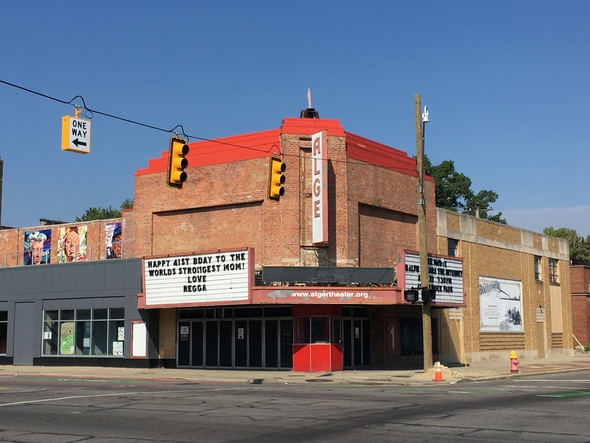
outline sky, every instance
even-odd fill
[[[119,207],[124,200],[133,198],[135,172],[168,149],[170,133],[179,124],[189,136],[211,139],[278,128],[285,117],[297,117],[307,106],[307,89],[311,88],[312,104],[322,118],[338,119],[345,130],[416,155],[414,96],[419,93],[430,114],[425,133],[425,152],[433,164],[452,159],[457,170],[472,179],[472,191],[491,190],[500,195],[491,212],[500,212],[510,225],[541,233],[546,226],[573,228],[582,236],[590,235],[590,123],[585,105],[590,102],[590,2],[584,0],[404,1],[262,1],[141,1],[59,2],[3,1],[0,31],[0,80],[20,87],[0,83],[0,157],[4,162],[1,225],[22,228],[39,225],[39,219],[73,221],[91,207]],[[75,104],[97,111],[92,116],[90,155],[61,151],[61,117],[75,114]]]

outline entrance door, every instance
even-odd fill
[[[285,369],[292,369],[293,365],[292,361],[293,353],[293,319],[280,319],[280,368]]]
[[[14,352],[13,365],[33,365],[34,353],[34,343],[35,317],[34,302],[22,302],[20,303],[15,303],[15,317],[14,340]]]
[[[371,362],[370,321],[369,319],[350,318],[344,318],[340,319],[335,319],[333,325],[334,327],[333,342],[342,344],[343,360],[343,364],[344,368],[358,367],[363,366],[370,366]]]
[[[178,361],[177,365],[182,367],[189,366],[190,362],[190,322],[178,322]]]
[[[218,367],[219,344],[218,325],[218,321],[206,321],[205,326],[206,335],[205,340],[205,367]]]
[[[234,337],[235,349],[235,367],[240,368],[248,368],[248,350],[247,327],[247,320],[236,320],[235,323]]]
[[[232,366],[233,347],[232,346],[232,320],[220,320],[219,323],[219,366],[225,368],[231,368]]]
[[[279,331],[278,327],[279,321],[277,320],[265,320],[265,341],[264,345],[265,349],[265,368],[279,368],[279,337],[278,335]]]
[[[193,321],[192,324],[191,347],[191,367],[204,367],[204,359],[203,355],[204,347],[204,321]]]
[[[210,368],[251,368],[292,369],[293,319],[271,319],[267,320],[257,319],[208,319],[206,320],[190,320],[178,322],[178,356],[177,363],[178,367]]]
[[[262,351],[263,347],[262,332],[262,320],[249,320],[249,332],[248,336],[249,350],[249,368],[263,368],[262,359]]]

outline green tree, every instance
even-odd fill
[[[121,210],[134,208],[133,207],[133,199],[126,198],[121,205]]]
[[[568,241],[570,252],[570,259],[572,264],[577,265],[586,265],[590,266],[590,235],[584,238],[578,234],[576,230],[568,228],[558,228],[556,229],[551,226],[543,229],[544,234],[555,237],[565,239]]]
[[[476,194],[471,189],[472,182],[465,174],[456,171],[453,160],[444,160],[438,165],[433,165],[425,154],[424,163],[425,173],[433,178],[435,182],[435,186],[436,206],[445,209],[458,212],[460,211],[473,216],[490,220],[506,224],[506,220],[501,217],[502,213],[491,215],[490,212],[493,208],[489,205],[497,200],[498,194],[489,190],[484,190],[480,191]]]
[[[120,209],[115,209],[110,206],[108,208],[96,207],[91,207],[86,210],[84,214],[80,217],[76,217],[76,222],[83,222],[95,220],[101,220],[121,217],[121,210],[128,209],[133,207],[133,200],[127,199],[121,204]]]

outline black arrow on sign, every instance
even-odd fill
[[[77,139],[76,139],[71,142],[77,146],[75,147],[83,146],[87,146],[87,143],[85,142],[80,141]]]

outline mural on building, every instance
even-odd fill
[[[34,265],[50,263],[51,251],[51,230],[42,230],[38,231],[27,231],[24,235],[24,256],[23,261],[25,265]]]
[[[86,261],[87,245],[87,225],[82,226],[78,226],[62,228],[59,229],[58,254],[58,263],[63,263],[81,261]]]
[[[522,316],[521,285],[520,281],[507,280],[480,276],[479,283],[481,330],[483,332],[524,332],[522,321]]]
[[[106,245],[106,259],[122,258],[122,226],[121,221],[117,223],[107,224],[106,227],[106,237],[105,241]]]

